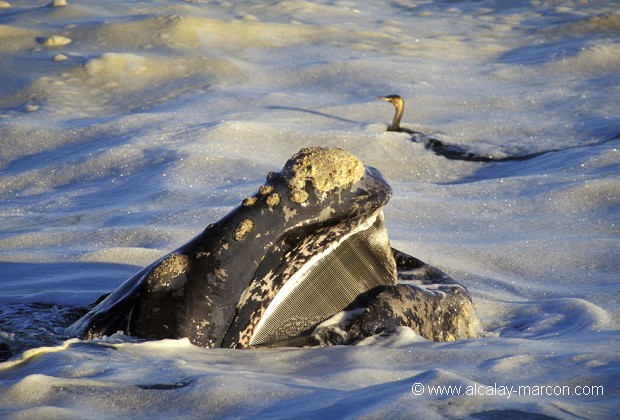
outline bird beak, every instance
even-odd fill
[[[388,101],[389,103],[390,99],[388,97],[384,96],[379,96],[376,98],[381,100]]]

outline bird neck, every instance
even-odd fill
[[[404,111],[404,103],[400,102],[395,102],[394,105],[396,110],[390,127],[389,128],[390,131],[400,131],[400,124]]]

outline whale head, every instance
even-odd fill
[[[242,348],[266,345],[309,334],[316,325],[332,315],[352,305],[366,294],[396,282],[397,272],[384,223],[382,210],[391,197],[392,190],[378,170],[366,166],[350,152],[336,148],[310,147],[301,150],[288,160],[281,171],[270,173],[256,194],[243,200],[241,204],[218,222],[212,224],[192,240],[135,274],[68,329],[68,334],[91,338],[121,331],[130,335],[151,339],[188,337],[193,343],[206,347],[231,347]]]

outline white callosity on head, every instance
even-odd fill
[[[305,188],[308,181],[314,188],[320,192],[327,192],[339,188],[343,188],[360,180],[364,174],[365,168],[361,161],[354,155],[348,151],[337,148],[310,147],[302,149],[290,159],[289,159],[282,170],[290,190],[290,197],[292,201],[299,203],[307,201],[309,195]]]

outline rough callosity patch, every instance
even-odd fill
[[[148,277],[147,282],[153,292],[170,286],[172,280],[181,274],[187,271],[188,265],[188,260],[187,256],[179,254],[171,254],[159,263],[151,272]]]
[[[309,195],[305,190],[301,189],[291,189],[290,195],[289,196],[290,200],[296,203],[303,203],[307,201],[309,197]]]
[[[240,241],[245,238],[247,234],[253,230],[254,226],[254,222],[250,219],[242,219],[236,227],[234,232],[233,237],[235,241]]]
[[[266,202],[267,205],[272,208],[276,206],[280,203],[281,199],[280,194],[277,193],[273,193],[267,197]]]
[[[315,189],[321,192],[327,192],[339,188],[343,188],[360,180],[364,174],[365,168],[361,161],[354,155],[348,151],[337,148],[310,147],[302,149],[285,163],[283,173],[290,190],[290,197],[292,201],[300,203],[305,202],[308,198],[308,193],[305,189],[307,181],[311,183]]]
[[[267,195],[271,194],[274,190],[274,187],[270,185],[264,185],[259,187],[259,193],[264,196]]]
[[[256,197],[252,196],[254,197],[249,197],[243,200],[242,205],[246,207],[248,207],[254,205],[257,201],[257,197]]]

